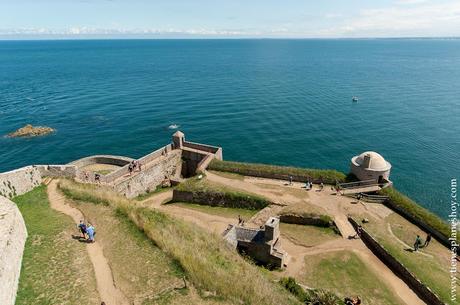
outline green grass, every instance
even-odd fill
[[[28,233],[28,238],[25,246],[16,305],[40,305],[63,304],[96,304],[100,300],[96,288],[95,276],[84,244],[72,239],[71,234],[77,234],[76,227],[71,218],[50,208],[45,186],[40,186],[23,195],[14,198],[13,201],[17,203],[25,221]]]
[[[288,179],[290,175],[304,181],[310,179],[317,180],[321,180],[325,183],[330,184],[334,184],[337,182],[344,182],[348,179],[345,174],[335,170],[315,169],[299,168],[264,164],[223,161],[214,159],[210,164],[208,168],[210,170],[233,173],[241,175],[263,177],[270,178],[276,175],[277,179]]]
[[[283,236],[287,238],[294,243],[306,247],[311,247],[319,245],[325,242],[340,238],[340,235],[335,232],[333,228],[327,228],[312,226],[292,224],[280,223],[280,231]]]
[[[244,180],[244,175],[239,174],[235,173],[219,171],[209,170],[212,173],[225,178],[237,180],[241,181]]]
[[[297,297],[298,300],[305,304],[310,305],[344,305],[344,301],[337,296],[329,292],[322,290],[316,290],[312,289],[308,290],[304,290],[300,285],[296,283],[295,279],[291,277],[286,278],[282,278],[279,283],[287,290]]]
[[[449,303],[450,299],[450,279],[448,270],[450,266],[449,261],[450,251],[433,239],[427,249],[421,249],[420,252],[428,254],[428,256],[420,253],[414,253],[407,251],[407,247],[401,244],[390,235],[385,227],[374,223],[368,223],[363,226],[389,253],[401,263],[421,281],[436,293],[444,302]],[[410,246],[414,243],[415,237],[418,233],[424,239],[425,237],[419,229],[410,223],[404,223],[400,216],[396,215],[391,215],[388,219],[391,225],[392,230],[395,235]],[[460,281],[456,289],[460,293]],[[460,295],[456,297],[460,298]]]
[[[245,260],[235,252],[230,250],[220,236],[207,232],[202,229],[184,221],[170,217],[158,211],[145,208],[136,207],[135,201],[131,201],[116,194],[107,189],[95,189],[82,184],[67,182],[61,184],[61,189],[66,189],[66,194],[72,194],[72,198],[89,198],[96,202],[110,202],[110,206],[127,217],[141,229],[156,245],[178,262],[185,272],[187,277],[198,290],[210,292],[218,299],[226,300],[234,304],[271,305],[286,304],[299,304],[297,300],[256,267]]]
[[[338,251],[340,252],[325,253],[317,255],[305,257],[305,269],[301,281],[309,286],[316,287],[320,287],[323,289],[334,292],[342,297],[359,295],[364,304],[383,305],[388,305],[405,304],[397,296],[393,294],[386,284],[364,264],[360,258],[352,252],[346,251]]]
[[[449,224],[436,215],[421,206],[408,197],[398,191],[395,188],[391,187],[389,188],[385,188],[380,191],[380,194],[388,196],[391,201],[411,215],[415,218],[422,220],[431,227],[447,237],[451,236],[450,235],[451,231]]]
[[[165,187],[157,186],[155,190],[142,194],[141,194],[134,198],[134,199],[138,201],[142,201],[147,199],[153,196],[166,191],[173,189],[172,187]]]
[[[184,272],[180,266],[160,249],[135,225],[124,215],[116,212],[111,206],[89,203],[79,201],[70,203],[81,211],[87,220],[94,224],[97,230],[97,242],[104,248],[104,255],[109,261],[115,282],[128,298],[130,304],[140,304],[152,302],[162,291],[171,287],[181,287]],[[173,299],[178,295],[170,293],[169,298]]]
[[[235,189],[224,185],[209,181],[204,176],[201,180],[196,177],[186,180],[176,187],[176,190],[181,191],[190,192],[194,194],[193,203],[209,205],[213,205],[213,199],[221,202],[225,206],[233,208],[261,209],[269,205],[270,201],[260,195]]]
[[[243,219],[248,220],[258,212],[258,210],[252,210],[236,208],[218,207],[202,205],[198,204],[188,203],[173,203],[173,205],[182,207],[183,208],[189,209],[205,213],[212,215],[220,216],[228,218],[237,218],[239,214]]]

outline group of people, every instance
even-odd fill
[[[137,168],[137,171],[141,171],[141,164],[138,160],[135,160],[131,161],[128,167],[128,169],[130,176]]]
[[[414,247],[414,251],[418,251],[420,247],[426,248],[429,244],[431,242],[432,236],[429,232],[422,246],[422,240],[419,235],[417,235],[415,240]]]
[[[308,191],[313,189],[313,182],[309,179],[305,184],[305,189]],[[293,176],[289,176],[289,181],[288,185],[293,185]],[[318,191],[322,191],[324,188],[324,183],[322,182],[320,182],[320,187]],[[339,193],[339,189],[337,187],[337,193]]]
[[[313,183],[311,181],[307,181],[305,185],[305,189],[308,191],[312,189],[313,187]]]
[[[78,225],[78,229],[80,230],[83,239],[91,243],[95,241],[94,237],[95,237],[96,232],[94,227],[89,221],[87,225],[83,220],[80,220],[80,222]]]
[[[98,173],[94,173],[94,181],[98,183],[100,182],[101,175]],[[84,173],[84,178],[85,182],[88,182],[90,179],[89,174],[86,170]]]

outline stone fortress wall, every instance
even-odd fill
[[[159,158],[149,161],[155,163],[151,166],[147,167],[140,172],[127,179],[123,179],[118,183],[113,186],[115,190],[128,198],[133,198],[139,195],[153,191],[165,181],[172,180],[176,180],[180,178],[181,168],[182,162],[180,150],[174,150]]]
[[[0,284],[0,304],[9,305],[14,305],[17,291],[21,268],[22,259],[24,247],[27,236],[27,230],[22,216],[16,204],[4,197],[0,196]],[[25,179],[26,186],[24,188],[18,187],[16,191],[21,193],[25,192],[28,187],[32,188],[35,184],[35,172],[29,168],[25,169],[21,169],[20,173],[15,173],[14,176],[9,175],[10,180],[2,180],[5,181],[13,181],[12,186],[21,179]]]
[[[128,164],[135,159],[119,156],[101,155],[86,157],[64,165],[32,165],[8,172],[0,173],[0,235],[7,237],[0,239],[0,298],[0,304],[13,305],[15,301],[21,265],[24,246],[27,235],[25,224],[19,210],[13,202],[8,199],[25,193],[40,185],[45,177],[60,177],[82,179],[84,167],[93,164],[109,164],[121,167],[108,175],[101,175],[100,183],[109,186],[129,198],[154,190],[166,180],[173,180],[190,176],[205,169],[214,158],[222,160],[222,148],[208,145],[185,141],[184,133],[176,132],[171,143],[137,160],[142,164],[142,170],[129,175]],[[415,278],[364,231],[363,240],[367,240],[366,244],[389,266],[419,294],[424,300],[429,300],[430,304],[440,304],[437,296]],[[268,252],[278,257],[280,253],[272,250]],[[282,258],[278,265],[283,265]],[[241,240],[242,245],[245,240]]]
[[[15,170],[3,173],[0,173],[0,195],[7,198],[11,198],[25,193],[31,190],[37,186],[42,182],[42,177],[39,168],[35,166],[27,166]]]
[[[0,174],[0,233],[2,237],[0,241],[0,305],[14,305],[18,286],[24,247],[27,236],[27,230],[21,214],[15,203],[9,200],[14,197],[25,193],[40,185],[45,177],[60,178],[75,178],[83,182],[85,167],[94,164],[107,164],[119,166],[119,169],[107,175],[101,175],[100,183],[109,186],[129,198],[154,190],[166,180],[179,180],[183,165],[187,167],[187,162],[193,165],[188,167],[194,173],[200,167],[206,166],[214,157],[222,159],[222,148],[196,143],[186,142],[183,133],[180,140],[185,145],[177,146],[173,144],[169,144],[154,151],[137,160],[142,166],[142,171],[136,172],[130,176],[128,166],[133,159],[128,157],[107,155],[98,155],[86,157],[64,165],[33,165]],[[95,182],[93,179],[87,182]]]

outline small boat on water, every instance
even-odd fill
[[[168,129],[173,130],[173,129],[177,129],[181,126],[177,124],[172,124],[168,126]]]
[[[353,95],[352,100],[353,102],[357,102],[358,101],[358,97],[354,96]]]

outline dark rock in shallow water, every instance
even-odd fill
[[[16,137],[31,137],[42,136],[55,132],[55,129],[51,128],[52,127],[40,126],[33,126],[29,124],[28,124],[23,127],[13,132],[8,134],[7,137],[15,138]]]

